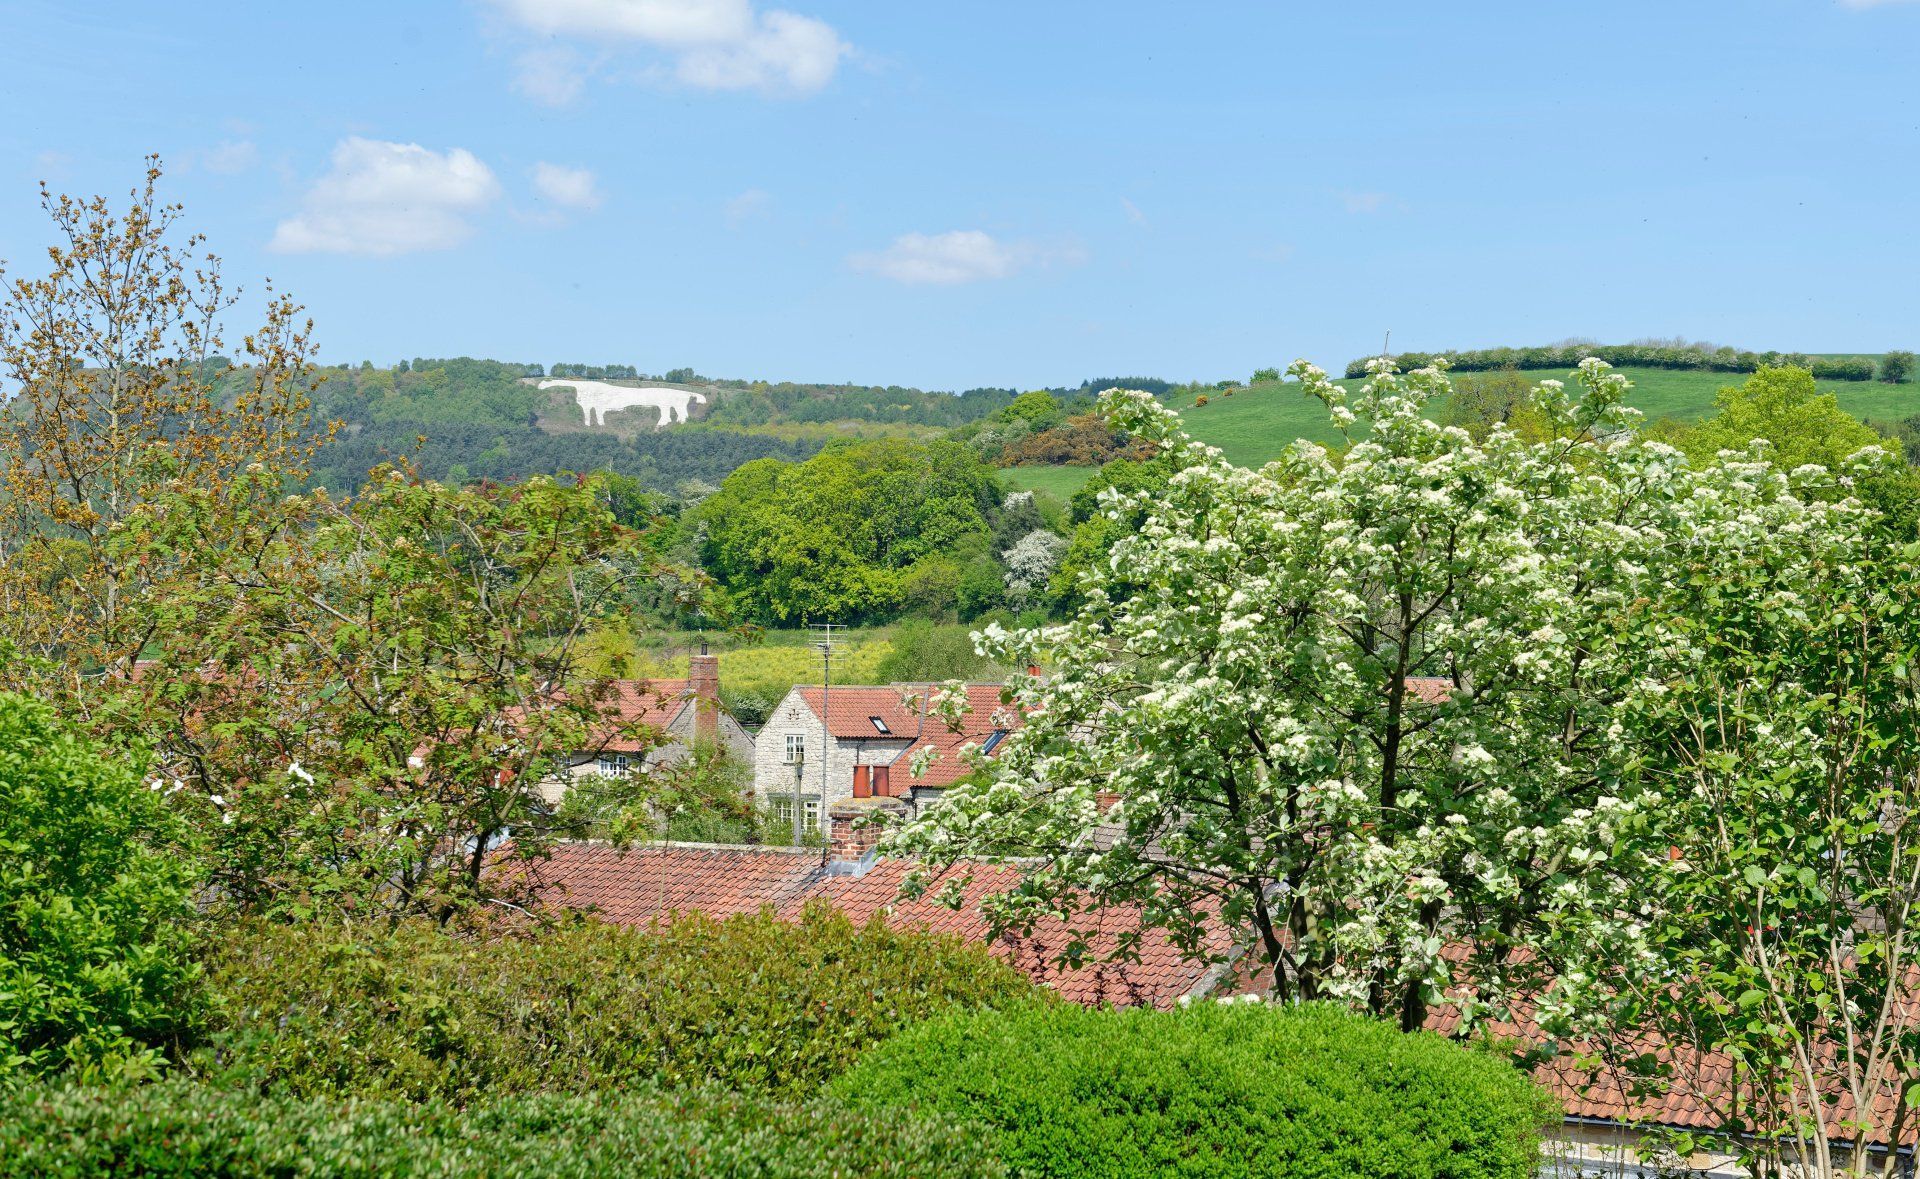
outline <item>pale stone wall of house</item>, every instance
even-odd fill
[[[798,689],[794,689],[773,709],[755,740],[754,771],[755,794],[763,806],[776,796],[790,797],[794,787],[794,766],[786,760],[786,735],[799,734],[804,740],[806,755],[802,795],[821,797],[823,779],[828,786],[823,799],[826,808],[838,800],[852,797],[853,770],[856,765],[890,765],[900,758],[910,743],[905,740],[833,740],[823,759],[824,723],[804,702]],[[905,773],[904,765],[894,773]]]

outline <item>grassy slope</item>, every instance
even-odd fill
[[[1277,457],[1294,439],[1302,437],[1329,444],[1340,441],[1320,405],[1286,384],[1266,384],[1234,391],[1233,396],[1209,395],[1209,404],[1195,408],[1190,403],[1174,406],[1195,438],[1221,448],[1230,462],[1253,467]],[[1628,402],[1652,419],[1667,417],[1691,419],[1711,414],[1718,389],[1744,381],[1742,375],[1654,369],[1621,369],[1635,385]],[[1835,393],[1842,407],[1859,417],[1893,422],[1920,412],[1920,384],[1889,385],[1876,382],[1822,382],[1821,391]],[[1555,370],[1525,373],[1534,381],[1550,377],[1570,381],[1570,374]],[[1035,468],[1021,469],[1023,479],[1043,478]],[[1342,381],[1347,388],[1358,388],[1360,381]]]
[[[770,631],[758,645],[737,646],[715,643],[720,655],[720,674],[724,692],[751,692],[775,703],[797,683],[819,683],[821,671],[819,653],[807,644],[809,635],[801,631]],[[874,684],[877,666],[892,650],[891,634],[885,627],[856,631],[834,651],[833,678],[837,683]],[[643,674],[671,678],[685,677],[688,653],[684,647],[675,653],[642,653]]]
[[[1098,468],[1086,466],[1025,466],[1010,468],[1000,473],[1015,490],[1048,492],[1063,501],[1068,500],[1091,476]]]

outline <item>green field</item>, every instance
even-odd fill
[[[1292,441],[1302,437],[1329,444],[1340,442],[1340,435],[1327,420],[1325,408],[1290,383],[1268,383],[1209,395],[1208,405],[1195,407],[1191,403],[1173,405],[1194,437],[1222,450],[1230,462],[1256,467],[1279,456]],[[1743,382],[1745,375],[1678,370],[1624,368],[1619,370],[1634,383],[1628,402],[1651,418],[1695,419],[1711,413],[1718,389]],[[1865,420],[1896,421],[1920,413],[1920,383],[1842,382],[1822,382],[1821,391],[1835,393],[1842,407]],[[1570,373],[1555,370],[1524,373],[1532,380],[1555,378],[1572,383]],[[1040,481],[1046,468],[1021,468],[1022,478]],[[1342,380],[1342,386],[1357,390],[1361,380]]]
[[[1001,473],[1005,481],[1016,490],[1046,492],[1064,501],[1070,498],[1092,475],[1098,468],[1086,466],[1025,466],[1005,469]]]
[[[810,636],[805,631],[767,631],[756,644],[740,644],[730,638],[710,638],[710,648],[718,652],[722,687],[725,694],[752,693],[773,704],[779,700],[796,684],[820,682],[821,668],[819,652],[809,645]],[[840,683],[873,684],[879,663],[893,650],[890,631],[883,627],[853,631],[834,650],[833,680]],[[669,650],[641,651],[641,674],[648,677],[684,678],[693,637],[682,634]]]

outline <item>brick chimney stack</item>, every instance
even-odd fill
[[[695,710],[694,734],[697,741],[708,743],[717,742],[719,727],[719,667],[717,655],[706,653],[703,646],[702,652],[689,657],[688,688]]]
[[[904,817],[907,809],[903,800],[884,795],[836,801],[829,810],[829,850],[828,875],[860,876],[871,867],[869,856],[891,825]]]

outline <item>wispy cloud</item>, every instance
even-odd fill
[[[599,207],[604,198],[594,173],[587,168],[565,166],[542,161],[535,164],[532,174],[535,193],[543,201],[560,208],[579,211],[590,211]]]
[[[1037,264],[1077,264],[1085,256],[1077,247],[1047,246],[1028,240],[1002,241],[981,230],[957,230],[936,234],[909,233],[898,236],[884,249],[852,254],[847,261],[854,270],[911,285],[951,285],[1007,278]]]
[[[1341,200],[1346,211],[1351,214],[1372,214],[1380,212],[1389,206],[1392,199],[1388,194],[1371,191],[1346,191],[1341,193]]]
[[[519,55],[515,62],[514,90],[542,105],[557,107],[569,105],[579,98],[593,69],[579,53],[567,46],[546,46],[529,50]]]
[[[248,171],[258,163],[259,153],[256,144],[249,140],[226,140],[201,154],[201,162],[208,170],[217,174],[230,175]]]
[[[492,0],[493,7],[519,29],[548,38],[570,38],[608,48],[640,46],[666,55],[665,69],[657,72],[682,85],[709,90],[755,90],[772,94],[803,95],[828,85],[850,48],[830,25],[818,19],[779,9],[758,10],[750,0]],[[527,51],[517,61],[516,89],[538,101],[559,106],[577,99],[589,74],[576,53],[565,43]]]
[[[1130,223],[1143,226],[1148,224],[1148,218],[1140,208],[1131,200],[1123,196],[1120,201],[1123,210]]]
[[[441,153],[415,144],[347,137],[333,148],[330,170],[310,186],[299,212],[279,223],[269,248],[286,253],[325,252],[384,256],[454,247],[472,236],[472,217],[490,205],[501,191],[493,172],[471,152],[456,148]]]
[[[768,215],[772,202],[770,194],[756,187],[744,191],[726,201],[723,209],[728,225],[736,228],[750,220]]]

